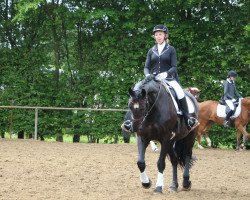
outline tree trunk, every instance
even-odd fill
[[[74,134],[73,137],[73,143],[79,143],[80,141],[80,135],[78,134]]]
[[[56,141],[59,142],[63,142],[63,136],[61,128],[57,133],[56,137]]]
[[[22,130],[18,132],[18,139],[24,139],[24,131]]]

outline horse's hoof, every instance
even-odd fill
[[[154,189],[154,193],[163,193],[162,190],[162,186],[158,186]]]
[[[169,189],[170,192],[177,192],[178,190],[178,185],[177,187],[175,186],[170,186]]]
[[[150,179],[149,178],[149,182],[147,183],[142,183],[143,188],[148,189],[151,187],[151,183],[152,183]]]
[[[191,181],[187,180],[189,181],[185,181],[185,183],[183,183],[183,189],[181,190],[186,191],[190,191],[191,189],[191,185],[192,185]]]
[[[235,150],[238,151],[240,150],[240,147],[238,145]]]

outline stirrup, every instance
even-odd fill
[[[224,128],[228,128],[229,126],[228,122],[229,123],[228,119],[227,121],[226,119],[223,124]]]
[[[133,132],[132,129],[132,125],[130,120],[125,121],[124,124],[123,122],[121,126],[122,130],[126,131],[124,132],[132,133]]]
[[[191,116],[188,120],[188,126],[190,130],[188,131],[190,132],[196,128],[200,123],[199,122],[196,118],[192,117]]]

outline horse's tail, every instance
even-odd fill
[[[192,156],[192,148],[194,143],[194,139],[195,135],[194,132],[190,132],[188,136],[182,139],[175,142],[173,150],[178,163],[182,168],[185,166],[186,162],[189,162],[190,167],[191,167],[196,159]],[[189,158],[188,159],[188,160],[185,159]]]
[[[185,165],[185,156],[183,150],[183,143],[182,145],[183,141],[184,140],[179,140],[181,141],[176,141],[174,145],[174,150],[173,148],[175,156],[179,165],[183,168]]]

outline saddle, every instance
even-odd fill
[[[159,81],[151,79],[156,82],[157,82],[163,86],[170,95],[172,99],[177,112],[177,114],[182,115],[182,111],[178,108],[180,108],[180,104],[175,91],[170,85],[163,81]],[[183,90],[184,91],[188,106],[189,113],[193,113],[195,112],[195,108],[190,98],[186,93],[188,93],[187,91]],[[146,81],[148,80],[142,80],[135,85],[134,90],[137,90],[142,88],[144,84],[145,84],[151,81],[152,80]]]
[[[226,100],[220,99],[217,107],[217,116],[220,117],[225,118],[227,114],[230,110],[230,109],[227,105],[225,101]],[[238,117],[241,111],[241,99],[238,99],[235,103],[234,101],[235,110],[234,115],[233,113],[232,118],[234,118]]]
[[[165,82],[161,81],[160,84],[162,84],[167,91],[168,92],[169,92],[171,96],[175,106],[177,113],[177,114],[182,115],[182,111],[178,108],[180,108],[179,98],[178,100],[177,95],[174,89],[170,85]],[[195,109],[193,104],[189,97],[186,95],[186,91],[184,90],[182,91],[184,91],[187,102],[189,113],[194,113]]]
[[[219,103],[219,104],[227,106],[227,105],[224,99],[222,98],[218,101]],[[239,104],[239,99],[237,99],[237,101],[233,103],[235,107],[236,108]]]

